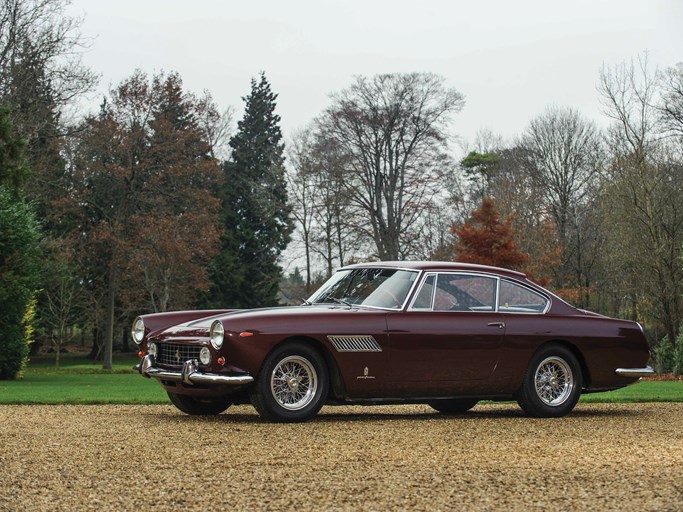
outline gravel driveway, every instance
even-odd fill
[[[444,417],[425,406],[375,407],[326,407],[316,419],[306,424],[280,425],[261,423],[250,406],[235,407],[218,417],[200,418],[183,415],[170,406],[0,406],[0,510],[184,510],[322,510],[683,510],[683,404],[579,405],[572,415],[556,420],[524,418],[515,405],[479,405],[465,416]]]

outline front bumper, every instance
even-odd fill
[[[629,378],[638,377],[645,377],[650,376],[655,374],[655,370],[649,366],[644,368],[617,368],[615,371],[616,374],[625,377],[631,377]]]
[[[198,360],[189,360],[184,363],[181,372],[166,370],[157,367],[154,356],[150,355],[146,355],[142,359],[139,364],[132,368],[145,377],[168,381],[181,382],[187,385],[199,384],[204,385],[231,385],[236,386],[249,384],[253,382],[254,378],[250,375],[229,376],[202,372],[198,369]]]

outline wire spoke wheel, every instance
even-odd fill
[[[572,394],[575,384],[574,375],[568,363],[560,357],[554,356],[545,359],[540,363],[536,370],[534,380],[536,392],[541,401],[547,405],[555,407],[564,404]]]
[[[530,361],[521,386],[514,396],[521,408],[530,416],[547,418],[564,416],[573,410],[579,400],[583,385],[583,371],[576,354],[567,346],[551,343],[539,348]]]
[[[271,374],[270,383],[272,396],[281,407],[291,411],[296,411],[304,408],[311,403],[316,396],[318,388],[318,377],[315,368],[309,360],[299,354],[285,358],[276,365]]]

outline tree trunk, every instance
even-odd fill
[[[104,356],[103,361],[103,369],[112,370],[113,341],[114,333],[115,302],[116,292],[116,270],[111,266],[109,276],[109,285],[107,301],[107,308],[105,316]]]
[[[127,329],[123,329],[122,332],[122,337],[121,339],[122,343],[121,347],[122,345],[121,351],[125,353],[131,352],[131,349],[129,343],[129,337],[130,335]]]
[[[97,325],[93,328],[92,335],[92,345],[91,350],[87,357],[89,359],[96,361],[100,358],[101,350],[100,334],[100,330]]]

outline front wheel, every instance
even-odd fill
[[[328,371],[323,357],[314,349],[306,344],[293,342],[278,347],[265,361],[251,393],[251,402],[261,417],[271,422],[299,422],[308,420],[316,414],[325,402],[328,390]]]
[[[232,403],[231,399],[224,397],[214,397],[200,398],[168,392],[169,400],[181,411],[190,415],[217,415],[228,409]]]
[[[521,408],[529,415],[535,417],[561,417],[572,411],[579,399],[582,387],[582,375],[581,368],[575,355],[566,347],[559,345],[548,345],[540,349],[532,358],[525,374],[522,386],[516,396],[517,401]]]

